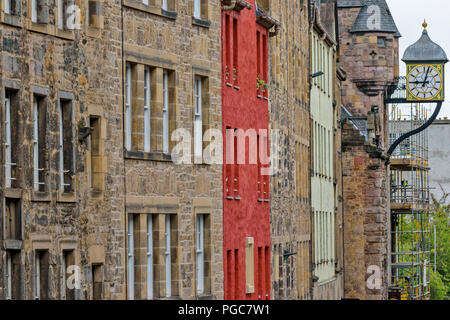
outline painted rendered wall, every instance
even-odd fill
[[[270,299],[270,236],[269,203],[265,201],[258,201],[257,188],[257,165],[242,164],[237,166],[239,171],[238,177],[239,183],[238,191],[231,194],[232,199],[227,199],[227,194],[224,188],[223,212],[225,287],[225,299]],[[268,101],[262,97],[257,98],[257,65],[256,34],[258,30],[268,38],[267,30],[256,23],[254,6],[256,1],[247,1],[254,7],[250,10],[245,8],[240,12],[234,11],[222,12],[222,110],[224,145],[226,150],[226,127],[256,130],[268,128]],[[255,292],[251,294],[246,294],[245,261],[245,245],[247,237],[254,237],[254,266]],[[238,53],[233,60],[233,50],[235,46],[227,46],[225,42],[226,36],[226,23],[225,19],[226,15],[237,19],[238,34]],[[262,248],[264,264],[259,263],[258,256],[259,252],[258,248]],[[233,66],[237,61],[237,78],[233,79]],[[225,164],[223,182],[226,187],[227,169]],[[227,53],[230,53],[230,65],[227,70],[226,59]],[[236,170],[236,164],[232,164],[231,170]],[[237,249],[237,263],[234,257]],[[227,156],[224,150],[224,161]]]

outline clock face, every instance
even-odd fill
[[[423,64],[419,65],[408,65],[407,88],[407,100],[414,101],[438,101],[443,100],[443,65]]]

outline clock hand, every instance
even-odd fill
[[[428,75],[431,67],[428,67],[426,74],[424,78],[424,80],[422,86],[423,88],[425,86],[427,78],[428,78]]]

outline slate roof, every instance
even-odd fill
[[[421,38],[415,43],[407,48],[402,59],[404,62],[408,62],[433,61],[448,61],[447,56],[444,50],[437,44],[433,42],[430,38],[426,29],[425,29],[422,34]]]
[[[338,8],[353,7],[362,7],[363,5],[361,0],[338,0]]]
[[[390,12],[389,8],[385,0],[338,0],[338,8],[342,8],[361,7],[360,12],[355,22],[350,31],[351,32],[379,32],[394,33],[396,37],[401,37],[401,35]],[[369,19],[373,16],[373,11],[369,12],[370,5],[377,5],[380,7],[381,19],[380,28],[374,29],[371,28]]]

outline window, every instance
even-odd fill
[[[150,68],[145,66],[144,77],[144,152],[151,152],[151,131],[150,127],[151,123],[151,113],[150,109],[151,99],[150,73]]]
[[[153,283],[154,279],[153,272],[153,215],[147,215],[147,299],[153,299]]]
[[[319,283],[330,279],[334,276],[335,267],[334,263],[335,259],[335,251],[334,247],[335,235],[334,229],[335,221],[334,213],[323,211],[316,211],[314,214],[314,231],[315,235],[314,239],[315,243],[315,264],[316,266],[315,273],[319,278]]]
[[[248,237],[246,239],[246,255],[245,259],[246,271],[246,294],[251,294],[255,292],[254,285],[254,238]]]
[[[90,126],[93,130],[90,137],[90,141],[91,173],[91,188],[95,191],[99,192],[103,190],[104,171],[103,164],[103,158],[101,150],[101,121],[100,117],[95,116],[91,116],[89,119]]]
[[[205,215],[197,215],[196,218],[196,263],[197,285],[197,294],[203,294],[205,290],[205,250],[204,246],[205,228]]]
[[[175,7],[175,0],[161,0],[161,6],[162,10],[166,11],[173,12],[176,10]]]
[[[11,93],[7,91],[5,94],[5,140],[5,184],[6,188],[11,188],[12,184],[12,180],[16,180],[12,175],[12,167],[17,165],[14,163],[12,163],[12,149],[11,128]]]
[[[233,87],[232,79],[235,86],[238,86],[238,76],[239,50],[238,23],[238,19],[234,17],[232,12],[232,14],[225,14],[224,17],[225,21],[224,22],[225,27],[224,32],[224,47],[225,75],[225,79],[229,87]]]
[[[132,123],[132,118],[131,109],[132,97],[131,95],[132,91],[131,80],[132,82],[131,75],[131,64],[127,63],[126,66],[126,75],[125,88],[126,94],[125,117],[125,146],[127,150],[131,150],[131,143]]]
[[[31,20],[33,23],[37,23],[44,24],[48,23],[49,10],[49,6],[47,0],[31,0]]]
[[[168,78],[169,78],[167,70],[164,70],[163,75],[163,152],[167,154],[169,151],[169,89]]]
[[[7,300],[11,300],[12,298],[12,278],[11,280],[12,274],[12,261],[11,256],[9,252],[6,252],[6,266],[5,270],[6,286],[6,298]]]
[[[22,207],[21,200],[17,199],[5,198],[5,217],[4,215],[5,223],[5,239],[10,240],[22,240]]]
[[[103,28],[103,22],[104,24],[103,15],[103,1],[92,1],[88,0],[88,6],[87,23],[89,27],[98,28]]]
[[[49,254],[48,250],[35,250],[34,286],[34,295],[35,299],[45,300],[49,299],[49,289],[48,285],[49,269]]]
[[[21,299],[21,271],[20,269],[22,264],[21,261],[21,255],[20,251],[6,251],[6,264],[5,268],[6,290],[6,300],[16,300]]]
[[[230,59],[231,53],[230,34],[230,16],[229,14],[225,14],[225,54],[226,74],[226,80],[229,80],[230,76],[229,72],[231,71],[231,63]]]
[[[261,36],[260,31],[257,31],[256,34],[256,43],[257,49],[256,47],[257,53],[257,70],[258,76],[261,75]]]
[[[201,17],[201,0],[194,0],[194,17],[198,19],[202,18]]]
[[[103,297],[103,283],[104,279],[103,274],[103,265],[101,264],[93,264],[92,267],[92,272],[93,292],[93,299],[96,300],[101,300]]]
[[[5,104],[4,102],[5,109],[4,113],[5,117],[4,120],[4,151],[5,156],[4,161],[5,175],[4,179],[6,188],[10,188],[15,189],[20,188],[20,175],[21,171],[19,162],[22,156],[21,153],[22,148],[19,147],[21,144],[22,121],[20,115],[19,108],[20,110],[18,91],[12,90],[5,90]]]
[[[21,0],[3,0],[4,2],[4,12],[5,14],[14,15],[20,15],[21,9]]]
[[[46,116],[45,99],[41,97],[35,95],[33,103],[33,180],[34,190],[42,192],[45,191],[45,174],[46,160],[44,151],[46,148]]]
[[[238,76],[238,64],[239,52],[238,33],[238,20],[237,18],[233,18],[233,79],[235,82],[235,84],[237,84]]]
[[[128,216],[128,298],[131,300],[135,299],[134,298],[134,217],[131,213]]]
[[[58,26],[59,29],[65,29],[66,27],[66,20],[67,22],[66,14],[66,10],[67,8],[66,3],[67,5],[66,1],[62,0],[57,0]]]
[[[155,234],[153,248],[156,252],[156,256],[154,259],[154,263],[155,277],[153,283],[154,295],[158,298],[173,297],[179,295],[179,271],[177,251],[178,241],[177,231],[178,229],[177,214],[160,214],[153,217],[155,223],[152,223]],[[163,235],[161,237],[157,235]]]
[[[171,266],[172,262],[171,257],[171,220],[170,215],[166,215],[165,218],[165,273],[166,293],[166,297],[170,297],[172,294],[172,286],[171,282],[172,280],[171,275],[172,277]]]
[[[266,246],[264,250],[265,252],[265,262],[264,260],[265,266],[265,299],[268,300],[270,299],[271,285],[271,262],[270,247]]]
[[[74,174],[74,155],[73,132],[73,126],[72,122],[73,116],[73,104],[71,100],[66,100],[60,99],[59,104],[59,157],[60,179],[60,189],[62,192],[69,193],[73,191],[72,175]]]
[[[194,83],[194,156],[197,161],[194,163],[202,163],[203,139],[203,132],[202,128],[203,124],[202,119],[202,81],[201,77],[196,76]]]
[[[378,37],[377,39],[377,43],[378,47],[382,47],[382,48],[386,47],[386,38],[384,37]]]
[[[61,269],[62,273],[62,279],[61,298],[64,300],[75,300],[75,288],[71,286],[69,288],[69,284],[68,280],[70,276],[71,275],[67,273],[68,268],[75,265],[75,261],[74,250],[64,250],[62,253],[63,258],[62,261]]]

